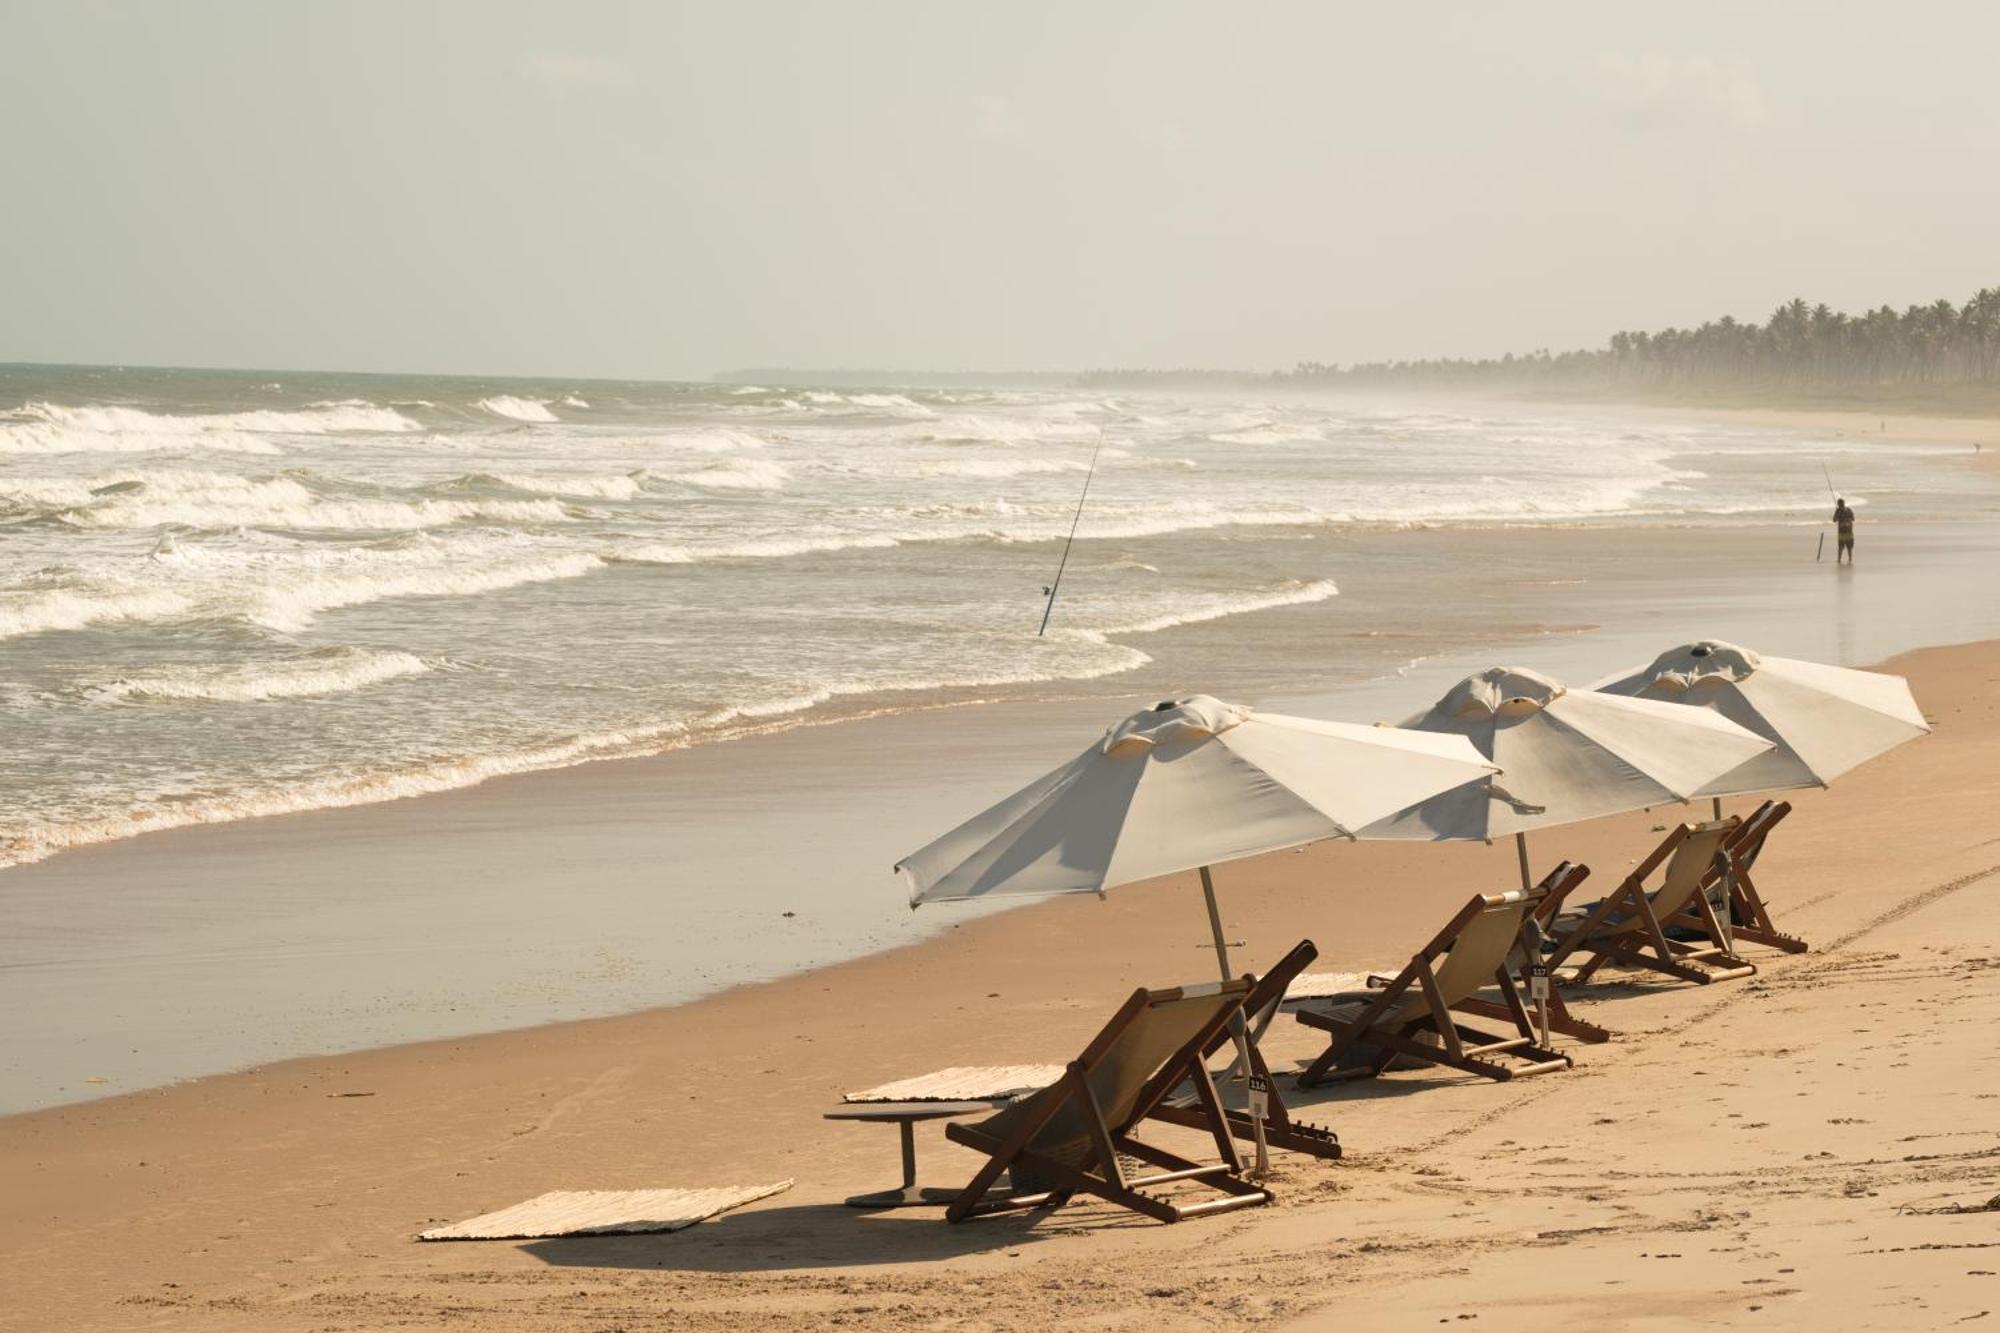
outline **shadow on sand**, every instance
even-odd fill
[[[555,1238],[524,1243],[519,1249],[553,1267],[747,1273],[944,1262],[979,1253],[1022,1251],[1051,1236],[1152,1227],[1158,1222],[1080,1198],[1057,1210],[1001,1214],[958,1225],[943,1222],[943,1206],[886,1210],[856,1210],[837,1203],[796,1205],[730,1213],[675,1233]],[[1283,1084],[1286,1103],[1295,1117],[1338,1127],[1342,1104],[1396,1100],[1451,1085],[1477,1085],[1484,1080],[1457,1071],[1439,1068],[1396,1072],[1384,1077],[1336,1081],[1314,1089],[1298,1089],[1287,1071]],[[1241,1104],[1241,1084],[1224,1084],[1224,1101]],[[1624,991],[1615,983],[1594,989],[1599,995]]]
[[[996,1215],[953,1226],[944,1222],[942,1206],[873,1211],[853,1209],[840,1204],[790,1206],[727,1214],[674,1233],[556,1238],[524,1243],[519,1249],[551,1266],[614,1269],[657,1269],[703,1272],[756,1272],[941,1262],[979,1253],[1020,1250],[1050,1236],[1160,1225],[1144,1217],[1074,1202],[1059,1210]]]

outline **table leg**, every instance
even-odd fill
[[[923,1188],[916,1186],[916,1162],[914,1121],[898,1121],[903,1179],[899,1188],[851,1197],[845,1200],[847,1206],[859,1208],[888,1208],[925,1205],[936,1206],[950,1203],[960,1192],[956,1190]]]

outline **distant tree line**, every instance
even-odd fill
[[[1887,305],[1855,316],[1797,299],[1780,306],[1763,325],[1726,316],[1691,329],[1614,333],[1604,348],[1470,360],[1442,359],[1335,365],[1305,361],[1273,378],[1298,384],[1430,384],[1440,386],[1545,384],[1553,387],[1630,385],[1662,388],[1732,386],[1808,387],[1990,383],[2000,381],[2000,288],[1986,288],[1957,308],[1947,299],[1898,311]]]

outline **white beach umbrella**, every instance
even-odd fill
[[[1759,654],[1733,644],[1710,640],[1681,645],[1660,655],[1652,663],[1599,684],[1595,689],[1609,695],[1703,707],[1773,742],[1772,749],[1702,784],[1696,794],[1720,798],[1727,795],[1821,786],[1863,762],[1930,731],[1904,677]]]
[[[1465,738],[1501,772],[1488,783],[1443,794],[1360,830],[1363,838],[1443,840],[1515,837],[1524,888],[1530,884],[1525,834],[1531,830],[1690,798],[1719,776],[1772,749],[1772,743],[1714,712],[1590,691],[1572,691],[1547,676],[1521,668],[1495,667],[1462,680],[1430,709],[1399,724],[1403,729]]]
[[[1344,835],[1392,812],[1494,772],[1465,739],[1265,713],[1198,695],[1140,711],[1114,727],[1076,758],[903,859],[897,867],[910,884],[912,906],[949,900],[1104,891],[1117,885],[1199,867],[1222,977],[1229,979],[1229,965],[1209,869],[1215,863]]]

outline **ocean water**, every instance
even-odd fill
[[[1397,410],[1289,397],[1163,397],[1064,390],[828,390],[781,386],[511,381],[0,366],[0,865],[154,828],[385,799],[469,785],[491,776],[696,744],[834,711],[915,706],[949,690],[1105,679],[1148,663],[1166,630],[1339,597],[1344,535],[1365,529],[1543,525],[1703,526],[1824,520],[1828,468],[1868,520],[1990,513],[1991,496],[1949,469],[1912,465],[1919,449],[1777,431],[1452,408]],[[1035,632],[1092,458],[1097,464],[1047,636]],[[1440,571],[1436,615],[1448,619],[1483,571]]]

